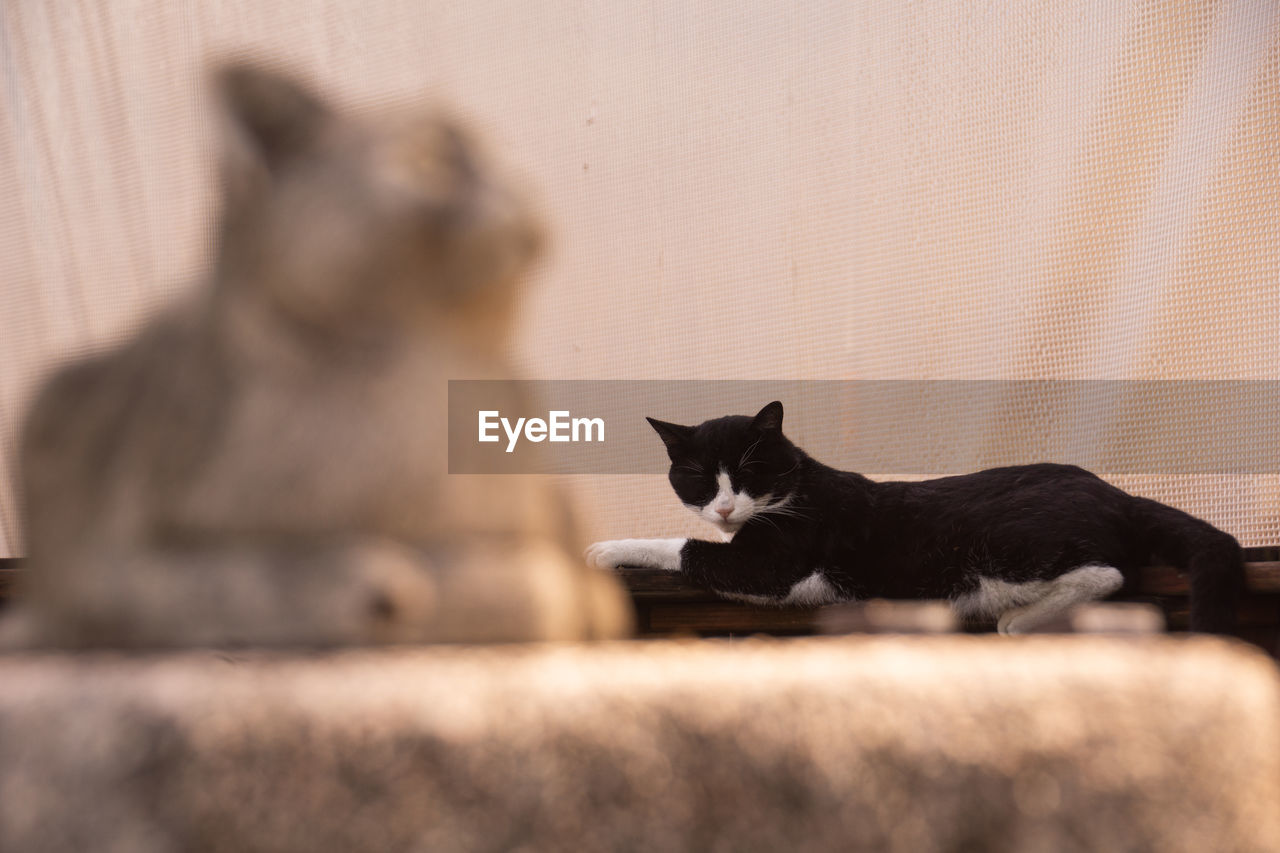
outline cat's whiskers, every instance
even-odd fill
[[[756,519],[757,518],[768,524],[776,530],[781,531],[781,529],[775,520],[769,518],[767,513],[761,512],[757,512],[751,516],[748,520]]]
[[[789,493],[778,499],[769,501],[772,495],[765,495],[766,504],[761,509],[768,510],[781,510],[788,507],[791,503],[794,497],[794,493]]]
[[[753,512],[751,518],[760,518],[777,528],[777,524],[770,516],[805,519],[807,515],[791,504],[795,493],[791,493],[774,502],[766,504]]]
[[[766,507],[757,512],[773,515],[792,517],[806,517],[804,513],[795,508],[779,507]]]

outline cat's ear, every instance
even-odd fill
[[[252,64],[237,62],[222,67],[217,74],[217,82],[225,108],[232,122],[269,171],[273,172],[310,148],[331,118],[331,111],[321,100],[296,81],[282,74]]]
[[[783,416],[783,404],[779,401],[773,401],[762,408],[753,420],[752,426],[762,431],[781,431]]]
[[[674,424],[657,420],[650,417],[645,418],[657,433],[664,443],[670,456],[674,457],[677,452],[688,440],[694,432],[694,427]]]

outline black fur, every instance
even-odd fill
[[[1243,554],[1234,537],[1178,509],[1128,494],[1079,467],[1054,464],[1013,466],[919,482],[874,482],[859,474],[836,470],[814,460],[782,435],[782,404],[775,401],[754,417],[726,416],[691,427],[649,420],[665,443],[672,463],[668,479],[683,502],[701,507],[716,494],[716,473],[726,470],[735,491],[791,498],[782,508],[753,515],[727,544],[689,539],[681,552],[681,571],[696,583],[719,592],[782,599],[794,584],[818,570],[843,598],[955,598],[975,589],[983,576],[1010,582],[1049,580],[1084,564],[1099,563],[1118,568],[1130,587],[1140,567],[1164,561],[1190,574],[1192,631],[1229,632],[1234,627],[1236,604],[1243,581]]]

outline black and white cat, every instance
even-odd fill
[[[1014,466],[920,482],[875,482],[859,474],[835,470],[811,458],[782,434],[783,404],[772,401],[755,416],[726,416],[689,427],[648,419],[666,445],[671,462],[669,480],[685,505],[730,537],[725,543],[690,539],[630,539],[599,542],[588,548],[588,561],[603,568],[634,566],[676,571],[723,596],[759,603],[816,605],[863,598],[946,598],[961,618],[995,618],[1000,632],[1014,634],[1036,629],[1075,604],[1112,595],[1142,567],[1163,560],[1190,574],[1192,631],[1228,632],[1234,627],[1236,602],[1243,583],[1243,552],[1234,537],[1176,508],[1126,493],[1079,467],[1051,464]]]

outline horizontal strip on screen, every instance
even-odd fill
[[[668,467],[664,447],[644,417],[688,425],[728,414],[752,415],[773,399],[785,404],[784,433],[812,456],[828,465],[869,474],[947,475],[1003,465],[1046,462],[1074,463],[1100,474],[1267,474],[1280,472],[1280,381],[956,380],[559,380],[485,381],[457,380],[449,382],[449,471],[460,474],[663,474]]]

